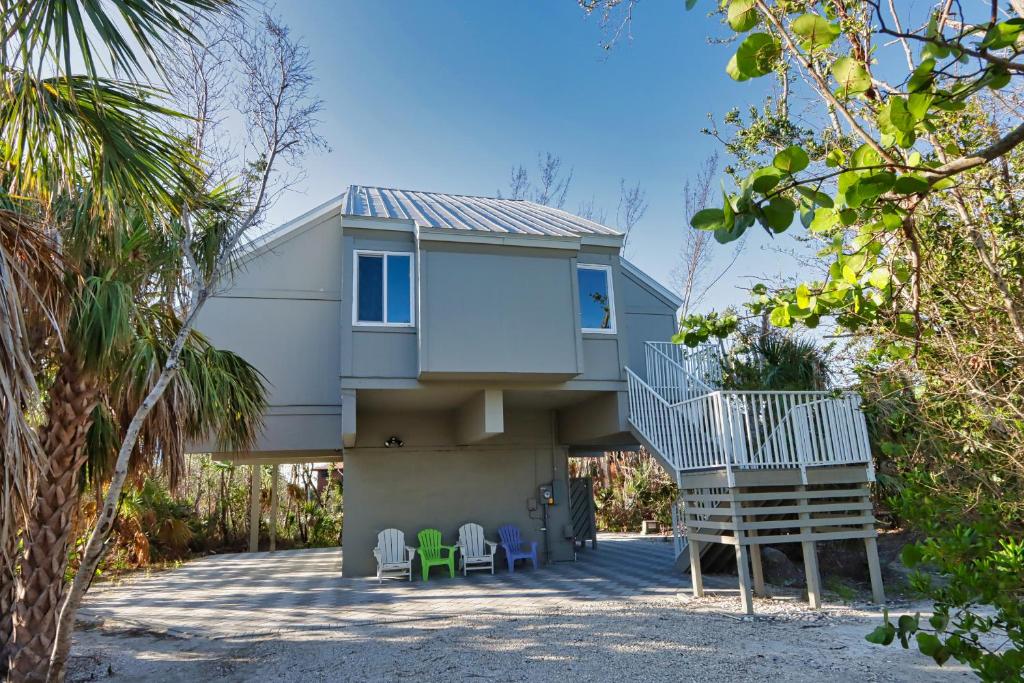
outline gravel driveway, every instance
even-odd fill
[[[458,680],[564,680],[728,681],[748,679],[882,681],[972,680],[964,668],[938,668],[917,653],[868,645],[863,638],[880,616],[874,608],[830,606],[819,612],[807,611],[792,592],[778,591],[775,599],[756,601],[756,619],[741,617],[733,577],[708,577],[712,596],[699,600],[686,599],[687,578],[673,572],[671,544],[649,539],[602,537],[596,551],[586,550],[576,563],[555,564],[536,571],[433,578],[426,583],[341,578],[339,549],[214,556],[188,563],[181,568],[94,587],[81,611],[82,624],[75,638],[69,681],[247,681],[394,680],[411,676]]]

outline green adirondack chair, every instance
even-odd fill
[[[417,549],[421,564],[423,580],[428,581],[430,567],[435,566],[448,566],[450,577],[454,579],[455,569],[455,546],[441,544],[442,536],[440,531],[436,529],[424,529],[417,534],[419,545]]]

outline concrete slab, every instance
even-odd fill
[[[511,574],[502,566],[494,576],[480,571],[452,579],[436,568],[426,584],[416,575],[413,582],[390,579],[379,585],[375,578],[343,578],[340,574],[342,550],[337,548],[217,555],[191,561],[176,569],[141,576],[116,584],[97,584],[92,588],[80,613],[84,619],[131,624],[183,636],[223,637],[267,635],[289,630],[336,628],[359,623],[401,620],[426,615],[450,616],[484,611],[493,614],[567,602],[602,600],[629,600],[659,597],[672,600],[677,592],[688,587],[688,578],[673,570],[672,544],[659,539],[618,536],[601,539],[597,550],[587,549],[578,554],[578,561],[557,563],[534,570],[522,567]]]

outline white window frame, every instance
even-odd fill
[[[581,333],[594,334],[616,334],[617,330],[614,288],[611,265],[577,263],[577,270],[599,270],[605,272],[608,291],[609,304],[610,328],[588,328],[582,327],[582,317],[583,315],[581,307],[580,314]],[[579,281],[577,275],[577,297],[579,300]]]
[[[414,256],[412,252],[385,251],[375,250],[357,250],[353,251],[353,294],[352,317],[353,326],[378,327],[415,327],[416,312]],[[358,315],[360,270],[359,265],[359,256],[377,256],[382,257],[382,313],[383,321],[360,321]],[[391,322],[387,321],[388,311],[388,256],[405,256],[409,258],[409,288],[410,322]]]

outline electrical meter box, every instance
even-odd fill
[[[539,496],[544,505],[555,505],[553,489],[553,485],[547,484],[549,485],[543,485],[539,487]]]

